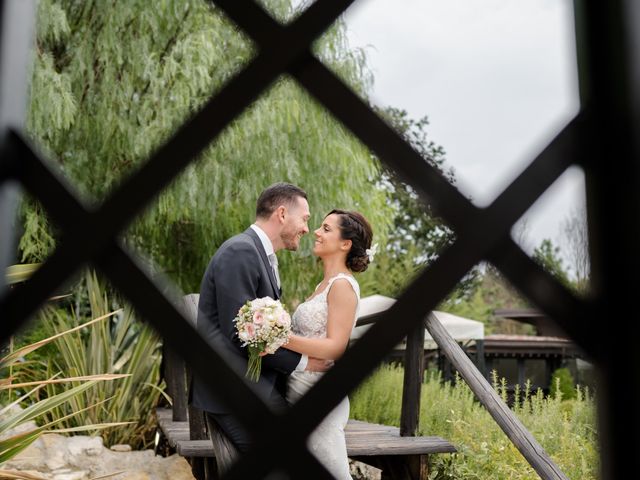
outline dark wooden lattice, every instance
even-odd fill
[[[318,0],[293,23],[285,26],[274,21],[259,5],[247,0],[217,0],[213,2],[255,41],[259,51],[254,60],[153,154],[150,160],[95,209],[84,206],[63,179],[54,174],[25,138],[22,127],[26,69],[20,67],[28,56],[28,32],[35,16],[31,1],[3,0],[1,4],[0,88],[0,268],[10,264],[13,254],[11,231],[14,219],[12,186],[17,183],[41,202],[62,233],[56,250],[31,280],[18,288],[0,292],[0,314],[3,342],[36,311],[42,303],[86,264],[95,265],[203,378],[215,377],[227,403],[237,412],[238,419],[257,433],[256,447],[226,475],[230,479],[262,478],[275,470],[287,472],[292,478],[327,478],[328,472],[305,450],[304,439],[325,414],[373,370],[380,359],[424,318],[476,262],[489,260],[543,311],[555,320],[598,364],[602,379],[598,393],[603,479],[623,478],[623,472],[638,471],[637,439],[640,367],[634,349],[638,322],[631,321],[636,287],[632,280],[640,269],[640,169],[637,127],[640,116],[640,91],[639,30],[640,7],[634,0],[602,2],[575,0],[576,30],[580,76],[581,111],[488,208],[477,208],[428,164],[310,52],[310,45],[354,0]],[[456,231],[456,241],[406,289],[394,306],[299,403],[282,416],[273,415],[215,351],[202,340],[175,307],[168,288],[151,278],[120,242],[118,235],[210,142],[281,74],[291,75],[416,191]],[[580,164],[586,173],[592,268],[592,297],[579,300],[532,261],[509,236],[513,224],[570,165]]]

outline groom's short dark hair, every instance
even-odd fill
[[[283,182],[279,182],[267,187],[260,195],[257,201],[256,212],[256,217],[265,219],[270,217],[277,207],[284,204],[289,205],[295,201],[296,197],[301,197],[307,200],[307,195],[305,191],[293,184]]]

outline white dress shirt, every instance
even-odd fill
[[[250,227],[255,231],[261,241],[262,245],[267,256],[269,258],[270,255],[275,255],[273,245],[271,241],[265,232],[260,227],[253,223]],[[299,363],[295,369],[295,371],[305,371],[308,361],[308,356],[301,353],[301,358]],[[275,276],[275,270],[274,273]]]

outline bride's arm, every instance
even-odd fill
[[[328,294],[328,305],[327,338],[309,338],[296,335],[291,335],[288,343],[283,347],[290,350],[313,357],[329,360],[336,360],[343,354],[347,347],[353,326],[357,305],[357,297],[348,280],[337,279],[333,284]]]

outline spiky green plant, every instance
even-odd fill
[[[12,350],[0,360],[0,392],[27,388],[31,389],[0,409],[0,465],[26,448],[42,434],[51,431],[58,433],[88,431],[94,432],[104,428],[110,428],[127,425],[121,422],[79,425],[73,428],[55,428],[74,416],[82,414],[82,411],[72,411],[67,418],[60,418],[45,422],[38,427],[15,433],[10,433],[14,428],[35,420],[42,420],[53,410],[72,401],[76,397],[106,381],[128,378],[128,374],[116,374],[94,375],[72,378],[59,378],[55,375],[45,380],[30,382],[14,382],[15,378],[10,373],[17,364],[23,361],[25,356],[50,343],[74,332],[106,319],[114,313],[110,313],[100,318],[94,319],[87,323],[16,350]],[[40,390],[54,384],[59,385],[72,384],[72,388],[66,388],[57,393],[33,402]],[[19,404],[29,403],[25,409],[15,409]],[[85,407],[89,409],[99,407],[99,403]],[[1,478],[5,474],[0,472]]]
[[[111,422],[132,422],[126,426],[101,431],[106,445],[126,443],[135,448],[144,448],[150,444],[155,426],[152,410],[156,405],[163,389],[160,379],[161,341],[150,327],[136,321],[131,308],[125,307],[107,321],[93,324],[81,332],[77,331],[62,337],[52,345],[57,349],[53,359],[48,362],[45,375],[49,376],[54,372],[61,371],[68,375],[79,377],[98,374],[127,374],[127,378],[117,384],[97,385],[88,388],[68,402],[50,410],[45,414],[46,421],[58,421],[66,428],[74,428],[87,424]],[[95,273],[86,272],[84,293],[88,299],[91,317],[99,317],[111,310],[111,302],[105,288],[97,279]],[[41,316],[45,331],[56,333],[69,330],[81,322],[76,308],[71,309],[47,308]],[[48,384],[46,390],[48,396],[59,394],[63,387],[56,384]],[[100,404],[99,408],[85,409],[88,405]],[[74,411],[83,411],[72,417],[67,416]]]

